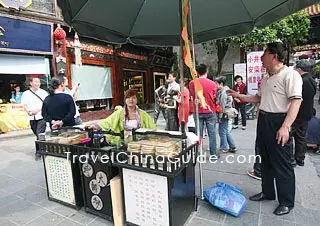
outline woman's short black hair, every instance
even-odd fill
[[[277,55],[277,59],[281,62],[284,63],[286,58],[286,49],[284,45],[280,42],[271,42],[273,43],[268,43],[267,45],[267,49],[271,54],[275,54]]]
[[[238,80],[236,79],[241,79],[241,81],[243,81],[243,77],[239,75],[237,75],[234,77],[234,81]]]

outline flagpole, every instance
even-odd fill
[[[203,155],[203,146],[202,137],[200,137],[200,132],[199,113],[199,101],[197,95],[196,86],[194,86],[195,92],[195,101],[194,99],[196,110],[196,114],[195,112],[196,118],[195,116],[196,121],[197,133],[199,140],[199,151],[201,158]],[[191,40],[192,50],[193,60],[193,64],[196,68],[195,55],[194,41],[193,30],[192,11],[190,1],[189,2],[189,16],[190,22]],[[200,193],[202,201],[204,199],[203,190],[203,170],[201,160],[199,163],[199,175]]]

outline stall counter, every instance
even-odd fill
[[[12,131],[26,129],[30,128],[29,119],[29,117],[22,104],[0,104],[0,121],[2,121],[7,126],[8,130],[8,131]]]

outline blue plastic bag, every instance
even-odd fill
[[[236,217],[240,216],[243,213],[247,206],[247,202],[246,198],[242,195],[241,191],[238,187],[231,185],[226,184],[222,182],[218,182],[217,181],[216,186],[208,188],[204,190],[204,196],[209,202],[209,203],[223,211],[232,215]]]

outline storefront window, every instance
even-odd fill
[[[80,106],[81,111],[91,110],[106,109],[110,109],[112,104],[112,98],[111,75],[111,67],[105,67],[89,65],[83,65],[80,67],[72,63],[71,68],[71,74],[73,86],[80,82],[80,85],[77,94],[77,102]]]

